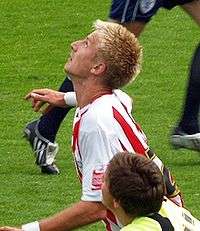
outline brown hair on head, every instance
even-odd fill
[[[106,22],[98,20],[94,24],[94,28],[96,32],[100,35],[100,43],[98,49],[97,55],[97,59],[101,59],[105,61],[107,68],[103,77],[103,83],[107,86],[113,89],[123,87],[128,83],[134,80],[140,71],[140,68],[142,56],[142,47],[140,46],[138,41],[134,34],[129,31],[121,25],[116,23]]]
[[[145,216],[151,213],[157,212],[160,210],[163,199],[165,188],[163,178],[161,172],[157,166],[153,161],[142,156],[126,152],[122,152],[115,155],[108,166],[106,174],[108,183],[108,189],[111,194],[124,210],[127,214],[139,216]]]

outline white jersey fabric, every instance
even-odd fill
[[[93,201],[98,202],[102,201],[101,187],[102,181],[102,177],[108,164],[111,159],[117,152],[126,151],[145,155],[149,149],[147,142],[146,137],[140,127],[135,121],[131,115],[132,105],[132,99],[126,94],[120,90],[115,90],[109,94],[103,95],[95,100],[90,104],[82,108],[77,108],[74,119],[72,146],[77,171],[82,184],[82,195],[81,200],[86,201]],[[119,223],[112,213],[108,211],[108,214],[106,222],[107,226],[107,230],[111,230],[113,231],[120,230],[121,225]],[[162,168],[162,163],[157,157],[155,160],[160,168]]]
[[[162,204],[162,206],[159,213],[164,217],[170,218],[169,219],[174,227],[174,230],[177,231],[199,231],[200,229],[200,221],[193,216],[189,211],[182,207],[178,206],[171,201],[169,199],[165,198]]]

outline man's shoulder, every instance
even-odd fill
[[[113,104],[112,99],[111,101],[109,97],[106,98],[108,99],[104,98],[100,100],[97,100],[91,104],[85,114],[83,114],[82,119],[81,125],[82,131],[90,132],[95,130],[95,131],[100,129],[105,130],[107,131],[109,127],[111,133],[111,131],[113,126],[113,110],[112,108]]]
[[[101,118],[108,117],[112,115],[112,108],[115,102],[114,101],[111,95],[107,97],[101,97],[93,102],[90,106],[87,112],[87,117],[91,119],[96,119],[94,120]]]
[[[113,89],[113,94],[110,94],[104,95],[100,97],[93,102],[90,107],[90,111],[91,113],[95,113],[99,115],[99,112],[107,112],[112,114],[113,107],[115,108],[122,109],[126,108],[129,111],[133,110],[132,109],[132,99],[127,94],[122,91],[118,89],[114,90]],[[102,117],[103,115],[107,116],[106,115],[105,113],[101,113]]]
[[[134,230],[139,231],[160,231],[162,230],[158,222],[150,218],[146,217],[143,217],[135,219],[132,223],[122,228],[121,231],[130,231]]]
[[[131,99],[124,93],[119,90],[110,95],[105,95],[101,97],[100,97],[90,104],[87,111],[86,112],[83,116],[82,124],[85,125],[92,127],[96,130],[97,127],[107,131],[109,129],[111,133],[112,131],[112,127],[114,130],[114,120],[115,122],[114,115],[114,109],[121,113],[120,114],[128,116],[127,115],[127,111],[131,110],[130,106],[131,102]]]

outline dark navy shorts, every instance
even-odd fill
[[[178,5],[182,5],[186,3],[192,2],[194,0],[113,0],[111,6],[109,18],[116,20],[122,23],[126,22],[139,21],[148,22],[151,18],[152,16],[156,14],[157,10],[162,7],[163,8],[170,9]]]

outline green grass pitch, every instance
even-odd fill
[[[102,1],[36,0],[0,0],[0,7],[0,117],[0,225],[17,225],[49,216],[77,201],[80,197],[81,189],[74,169],[70,147],[73,110],[61,127],[57,140],[60,145],[60,150],[56,160],[61,172],[60,176],[47,176],[41,175],[39,170],[34,164],[34,157],[29,146],[22,137],[22,130],[27,122],[39,116],[33,112],[29,103],[25,102],[23,98],[30,89],[45,87],[57,89],[64,78],[63,66],[68,55],[70,42],[85,36],[89,31],[92,23],[96,18],[107,19],[110,1],[106,0]],[[200,158],[199,153],[185,150],[176,151],[171,148],[168,141],[171,130],[178,119],[181,111],[187,80],[188,66],[194,49],[199,40],[199,29],[186,14],[179,9],[175,9],[171,11],[161,10],[147,27],[140,40],[144,48],[144,55],[143,70],[135,83],[130,85],[124,89],[134,98],[134,115],[136,119],[142,126],[148,138],[149,143],[174,174],[183,192],[186,205],[194,215],[200,218],[200,205],[199,201],[200,191]],[[80,230],[103,230],[102,224],[98,223]]]

